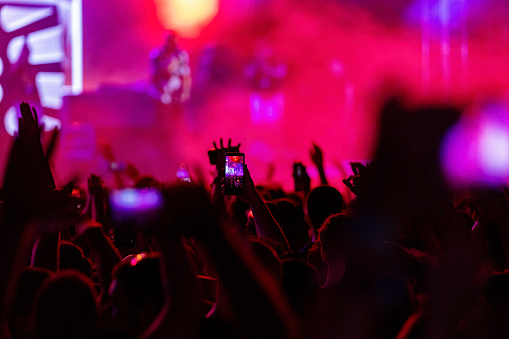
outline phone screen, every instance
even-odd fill
[[[226,153],[225,166],[225,187],[224,191],[226,195],[243,195],[243,181],[245,157],[244,153]]]
[[[300,163],[294,163],[294,177],[299,178],[301,178],[303,174],[304,169],[305,170],[304,166]]]

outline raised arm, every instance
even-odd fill
[[[108,297],[108,292],[111,282],[111,273],[115,265],[121,261],[121,257],[118,251],[113,244],[111,240],[104,232],[101,224],[93,220],[85,220],[78,223],[77,228],[78,236],[84,240],[90,250],[91,257],[96,264],[99,281],[101,288],[101,292],[99,298],[102,305],[106,304]]]
[[[0,302],[2,306],[2,312],[0,322],[4,320],[6,307],[12,294],[13,284],[17,277],[17,273],[23,262],[23,257],[35,239],[44,232],[54,232],[63,225],[67,225],[73,220],[76,207],[65,193],[60,191],[54,191],[54,182],[50,169],[43,152],[40,137],[37,114],[35,110],[31,110],[27,103],[23,103],[20,107],[22,116],[19,120],[19,134],[14,142],[7,165],[4,181],[3,193],[4,203],[4,213],[0,225],[0,254],[5,258],[11,258],[0,262]]]
[[[203,314],[203,302],[198,289],[197,281],[182,241],[182,232],[188,228],[195,228],[197,220],[205,220],[204,215],[210,216],[211,206],[206,210],[201,210],[200,200],[187,188],[195,185],[177,184],[164,191],[165,209],[159,221],[154,228],[155,236],[161,256],[161,274],[163,286],[165,293],[165,304],[158,316],[142,336],[142,338],[164,338],[189,339],[197,337]],[[210,203],[207,193],[205,193],[206,199]]]
[[[222,305],[221,311],[216,307],[210,317],[222,319],[237,338],[298,338],[297,330],[298,326],[294,322],[293,314],[279,291],[278,285],[262,265],[255,260],[245,239],[235,232],[231,232],[230,228],[218,222],[208,195],[203,188],[190,185],[180,185],[173,188],[171,199],[176,213],[172,215],[174,225],[179,226],[183,233],[191,237],[206,250],[217,271],[219,290],[223,292],[218,294],[217,306]]]
[[[223,139],[221,137],[220,142],[220,146],[219,148],[215,141],[213,143],[214,148],[216,151],[216,161],[215,176],[214,180],[212,184],[212,203],[215,208],[216,212],[222,213],[226,210],[224,197],[222,194],[221,182],[224,177],[225,157],[226,152],[239,152],[241,144],[240,142],[237,146],[231,146],[231,139],[229,139],[227,147],[224,147],[223,143]],[[225,217],[225,215],[221,215],[220,217]]]
[[[321,185],[328,185],[328,182],[326,177],[323,165],[323,154],[321,148],[315,143],[313,143],[313,147],[311,148],[309,152],[311,159],[317,168],[318,172],[319,172]]]
[[[286,252],[291,250],[288,242],[281,228],[272,215],[269,209],[256,190],[248,169],[246,164],[244,166],[244,197],[247,201],[253,213],[257,235],[261,238],[269,238],[279,243]]]

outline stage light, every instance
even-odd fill
[[[18,116],[14,107],[10,107],[7,111],[4,117],[4,124],[6,131],[9,135],[14,136],[18,129]]]
[[[39,90],[40,100],[41,98],[41,104],[45,107],[51,108],[56,110],[61,108],[63,104],[62,89],[65,84],[65,76],[63,73],[53,72],[38,72],[35,78],[35,81]]]
[[[488,104],[462,118],[447,134],[444,140],[441,152],[442,168],[450,183],[457,186],[472,185],[498,185],[509,181],[509,109],[501,104]]]
[[[9,33],[34,23],[52,15],[52,8],[43,8],[23,6],[19,6],[5,5],[0,13],[0,24],[4,31]]]
[[[26,40],[25,36],[17,36],[10,40],[7,46],[7,52],[6,50],[8,60],[11,64],[15,64],[19,59],[21,55],[22,51],[24,45]]]
[[[156,3],[158,7],[158,16],[163,26],[167,29],[171,29],[176,31],[183,36],[196,36],[201,28],[211,22],[218,12],[218,0],[158,0]]]
[[[64,31],[62,25],[49,28],[31,33],[27,36],[27,42],[29,47],[30,53],[28,61],[32,65],[36,65],[54,63],[60,63],[64,61],[65,57],[63,42]]]
[[[507,130],[507,126],[502,126],[497,123],[489,122],[483,126],[479,138],[480,165],[483,172],[490,177],[501,178],[508,176],[509,172],[509,131]]]
[[[0,62],[0,71],[3,71],[2,86],[3,91],[0,97],[0,116],[5,112],[4,121],[5,130],[12,136],[17,130],[17,120],[18,114],[16,108],[21,100],[27,100],[38,109],[41,120],[45,122],[46,129],[60,128],[61,123],[58,119],[44,116],[40,106],[56,110],[61,109],[63,101],[62,96],[69,94],[80,94],[83,88],[82,65],[82,31],[81,27],[82,5],[81,0],[0,0],[0,55],[4,58]],[[20,73],[24,75],[23,89],[11,84],[19,80]],[[30,93],[31,97],[24,96],[25,93]]]

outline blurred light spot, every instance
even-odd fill
[[[61,121],[59,119],[45,115],[43,115],[40,119],[40,124],[43,124],[44,126],[44,131],[48,132],[49,131],[53,131],[55,128],[59,130],[61,129],[62,125]]]
[[[441,155],[442,168],[450,183],[456,186],[475,185],[498,185],[506,182],[509,178],[509,110],[501,105],[484,106],[473,116],[463,117],[447,134],[442,144]]]
[[[162,198],[159,191],[155,189],[125,189],[123,190],[119,190],[113,191],[111,196],[112,202],[118,209],[126,211],[130,211],[134,212],[141,211],[156,209],[162,206]]]
[[[284,104],[285,102],[283,94],[279,92],[267,94],[267,93],[262,94],[254,92],[250,95],[251,122],[256,124],[265,123],[274,123],[279,121],[283,119]]]
[[[38,91],[41,98],[41,104],[45,107],[56,109],[60,109],[63,104],[63,87],[65,84],[65,74],[58,72],[38,72],[35,78]]]
[[[0,12],[0,17],[1,27],[7,32],[11,32],[18,29],[26,26],[42,19],[49,16],[53,13],[51,8],[26,7],[6,5],[7,6],[3,6]]]
[[[217,15],[218,9],[218,0],[158,0],[156,3],[158,7],[158,16],[163,26],[168,29],[172,29],[184,36],[196,36],[201,28],[208,24]]]
[[[333,60],[330,64],[330,68],[333,74],[340,76],[344,75],[344,68],[341,62],[337,60]]]
[[[25,41],[25,36],[17,36],[10,41],[7,47],[7,56],[11,64],[15,64],[19,59],[21,55]]]
[[[18,130],[18,118],[16,110],[14,107],[11,107],[7,112],[4,117],[4,125],[5,129],[9,135],[14,136],[15,134]]]
[[[27,36],[27,42],[30,50],[29,61],[30,64],[35,65],[49,63],[57,63],[62,62],[65,58],[65,54],[63,48],[63,26],[59,25],[31,33]]]
[[[130,265],[133,266],[134,266],[143,259],[146,255],[144,253],[142,254],[138,254],[133,257],[130,262]]]
[[[509,133],[505,127],[494,124],[487,124],[481,132],[479,144],[479,150],[481,162],[480,164],[483,170],[487,175],[495,177],[504,177],[509,175]]]

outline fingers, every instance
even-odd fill
[[[232,146],[232,139],[230,138],[229,137],[226,149],[223,142],[223,138],[220,138],[219,144],[220,146],[219,148],[215,141],[213,141],[213,145],[216,150],[220,150],[218,149],[225,150],[233,150],[237,149],[237,151],[240,147],[241,145],[240,141],[236,146]]]
[[[38,123],[39,122],[37,113],[35,107],[32,108],[34,121],[37,125]]]
[[[224,195],[225,190],[226,178],[224,177],[220,180],[221,194]]]
[[[343,179],[342,181],[349,189],[353,191],[355,189],[352,183],[347,179]]]
[[[31,113],[30,108],[28,104],[24,102],[23,101],[20,105],[20,112],[23,120],[26,122],[30,115],[31,118]]]
[[[358,163],[353,162],[351,163],[350,163],[352,171],[355,176],[359,175],[359,170]]]
[[[31,109],[29,104],[24,102],[23,101],[20,105],[20,111],[22,119],[25,122],[34,121],[38,123],[38,116],[36,111],[34,107]]]

